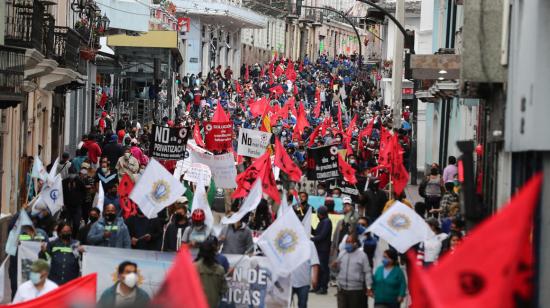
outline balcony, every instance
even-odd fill
[[[53,33],[53,43],[52,58],[58,62],[60,67],[70,69],[77,72],[83,68],[80,65],[80,57],[79,55],[80,45],[83,40],[75,30],[67,27],[61,27],[55,26]],[[85,73],[85,71],[80,73]]]
[[[0,109],[15,106],[26,98],[22,89],[24,76],[25,54],[25,49],[0,45]]]
[[[6,3],[6,21],[5,44],[30,49],[35,49],[45,55],[44,33],[45,21],[44,15],[45,7],[40,1],[34,0],[8,0]]]

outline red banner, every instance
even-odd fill
[[[232,122],[205,122],[205,139],[206,149],[213,151],[222,151],[228,149],[232,147],[233,127]]]

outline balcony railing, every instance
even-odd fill
[[[45,22],[44,15],[45,7],[39,0],[8,0],[6,3],[6,22],[5,43],[8,45],[26,48],[33,48],[43,53],[44,53],[44,26]]]
[[[5,107],[14,106],[25,99],[25,95],[22,89],[24,76],[25,53],[25,49],[8,46],[0,45],[0,107]]]
[[[58,62],[60,66],[66,68],[71,69],[75,71],[79,71],[79,60],[80,62],[79,54],[81,38],[79,34],[74,30],[70,28],[66,27],[58,27],[56,26],[54,30],[53,38],[53,47],[52,58]]]

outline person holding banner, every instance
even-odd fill
[[[198,248],[200,243],[206,240],[211,234],[212,230],[205,223],[206,216],[203,209],[195,209],[192,214],[192,225],[188,226],[185,230],[183,236],[183,242],[187,244],[192,248]]]
[[[79,245],[78,241],[72,239],[72,230],[70,225],[62,222],[58,225],[57,229],[58,239],[48,243],[47,246],[44,242],[41,246],[41,250],[38,257],[49,262],[51,267],[50,279],[58,285],[62,285],[80,276],[80,265],[79,263],[80,253],[83,252],[83,247]]]
[[[199,244],[199,250],[195,264],[210,308],[217,308],[221,301],[222,297],[227,291],[228,288],[224,269],[221,265],[217,263],[216,258],[217,243],[211,239],[207,239]]]

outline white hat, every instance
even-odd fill
[[[343,198],[343,204],[352,204],[352,199],[348,196],[344,197]]]
[[[184,196],[179,197],[178,199],[176,199],[175,203],[187,203],[188,201],[188,199]]]

